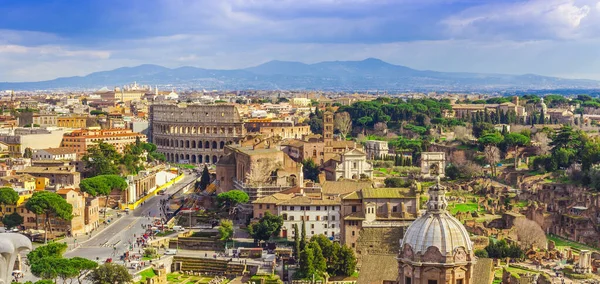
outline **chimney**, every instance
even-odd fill
[[[518,106],[519,102],[519,97],[518,96],[514,96],[513,99],[513,103]]]

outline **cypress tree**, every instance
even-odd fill
[[[300,251],[300,233],[298,229],[298,225],[296,224],[293,225],[294,235],[294,257],[297,259],[299,257]]]
[[[201,177],[200,182],[200,188],[201,190],[205,190],[210,183],[210,175],[208,169],[208,165],[205,164]]]
[[[301,234],[300,243],[300,251],[304,251],[306,247],[306,229],[305,222],[303,219],[302,222]]]
[[[309,246],[301,251],[300,256],[299,274],[304,278],[312,277],[312,276],[315,272],[314,263],[313,265],[314,256],[313,251]]]

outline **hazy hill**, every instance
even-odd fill
[[[600,81],[566,79],[528,74],[520,75],[445,72],[418,70],[403,66],[390,64],[379,59],[370,58],[360,61],[330,61],[311,64],[283,61],[272,61],[253,67],[234,70],[217,70],[192,67],[181,67],[172,69],[156,65],[147,64],[134,67],[124,67],[113,70],[92,73],[86,76],[66,77],[47,81],[10,83],[11,82],[0,82],[0,89],[32,90],[37,89],[91,89],[124,85],[136,81],[140,84],[161,85],[172,85],[178,88],[215,89],[225,90],[260,89],[312,89],[349,91],[357,90],[421,91],[438,90],[514,90],[576,88],[585,89],[600,88]]]

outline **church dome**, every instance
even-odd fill
[[[406,249],[406,245],[410,246],[413,254],[425,254],[430,247],[436,248],[444,256],[454,256],[455,250],[462,247],[468,255],[473,252],[473,246],[469,234],[461,222],[452,216],[447,210],[447,201],[445,195],[445,188],[439,184],[439,179],[437,185],[432,186],[429,190],[429,199],[427,203],[427,210],[425,214],[418,218],[408,227],[400,243],[401,250]]]

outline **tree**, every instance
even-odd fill
[[[403,178],[397,177],[389,177],[384,180],[385,187],[390,188],[397,188],[406,187],[407,185],[407,180],[406,182]]]
[[[233,236],[234,232],[233,223],[231,220],[225,219],[220,220],[220,225],[218,229],[220,236],[220,240],[225,241],[226,241],[230,240]]]
[[[87,153],[82,157],[82,161],[84,162],[85,168],[87,171],[87,176],[93,176],[109,174],[118,174],[119,170],[117,166],[119,161],[121,160],[121,156],[114,147],[113,145],[103,142],[97,144],[87,149]]]
[[[55,280],[59,275],[59,271],[61,275],[70,274],[66,269],[65,266],[69,267],[68,266],[63,258],[55,257],[46,257],[39,261],[35,262],[31,264],[31,271],[34,276],[44,279],[50,279]],[[71,273],[75,273],[74,271],[70,271]]]
[[[338,130],[340,134],[342,139],[344,140],[346,139],[346,135],[351,132],[352,126],[352,120],[350,114],[347,112],[338,112],[337,114],[336,112],[334,119],[335,129],[337,129]]]
[[[530,249],[534,246],[539,249],[547,249],[547,242],[546,235],[542,228],[534,221],[529,219],[523,218],[519,218],[515,221],[513,230],[515,231],[518,240],[520,244],[521,249],[526,250]]]
[[[385,122],[377,122],[376,124],[375,122],[373,129],[377,132],[374,132],[378,135],[385,135],[385,134],[387,130],[387,123]]]
[[[342,248],[339,242],[333,242],[331,246],[331,253],[324,255],[330,255],[327,257],[328,261],[328,271],[329,275],[338,275],[339,264],[340,253]]]
[[[67,248],[67,243],[53,242],[46,245],[40,246],[36,248],[27,254],[27,259],[30,265],[41,260],[42,259],[47,257],[51,257],[60,258],[66,252]]]
[[[66,200],[56,193],[47,191],[40,191],[34,193],[32,197],[26,202],[25,207],[30,211],[37,215],[45,215],[44,226],[45,234],[44,238],[46,243],[47,241],[48,230],[52,231],[51,220],[53,217],[67,221],[72,219],[72,205],[66,202]]]
[[[534,136],[533,140],[537,142],[537,150],[538,148],[537,154],[540,155],[545,155],[549,153],[550,147],[549,145],[551,141],[548,137],[548,135],[544,132],[537,132]]]
[[[315,164],[313,160],[309,158],[302,161],[303,167],[303,174],[305,179],[307,179],[311,180],[315,182],[319,182],[318,177],[320,173],[319,166]]]
[[[266,241],[270,239],[274,235],[278,235],[283,225],[283,217],[274,215],[267,211],[264,216],[260,220],[258,223],[252,224],[248,226],[248,230],[250,234],[254,239],[256,241]]]
[[[230,191],[218,194],[217,196],[217,200],[219,203],[224,205],[228,207],[235,207],[237,204],[246,203],[249,201],[249,197],[247,193],[243,191],[239,190],[230,190]]]
[[[95,269],[91,271],[86,278],[90,281],[95,284],[121,284],[128,283],[132,282],[132,277],[125,266],[120,265],[112,263],[106,263],[99,266]]]
[[[495,146],[489,145],[485,147],[484,152],[486,162],[491,165],[490,166],[492,171],[492,176],[496,176],[496,170],[497,164],[500,160],[500,150]]]
[[[298,273],[301,278],[305,278],[312,277],[312,276],[315,272],[315,268],[313,263],[314,259],[313,249],[307,247],[306,248],[302,250],[300,254],[299,265]]]
[[[105,196],[105,209],[108,207],[110,194],[114,190],[118,190],[122,191],[126,189],[128,185],[124,178],[117,175],[101,175],[93,177],[84,179],[80,182],[80,189],[85,192],[93,196]],[[104,217],[106,217],[106,210],[104,210]]]
[[[201,177],[199,185],[201,191],[207,190],[206,189],[210,183],[210,174],[208,169],[208,165],[205,164]]]
[[[476,250],[475,251],[475,256],[477,256],[479,258],[487,258],[489,257],[487,251],[484,249],[478,249]]]
[[[593,164],[588,171],[588,175],[590,180],[590,187],[596,191],[600,191],[600,164]]]
[[[561,148],[579,149],[584,146],[585,142],[584,140],[585,134],[578,130],[576,132],[571,126],[565,125],[553,136],[551,144],[549,145],[553,147],[551,151],[553,152]]]
[[[298,226],[295,222],[293,226],[294,236],[294,256],[298,259],[301,248],[300,250],[300,233],[298,227]]]
[[[310,242],[308,246],[308,248],[312,250],[313,252],[313,262],[312,260],[313,266],[315,271],[319,273],[325,273],[327,269],[327,265],[325,257],[323,256],[323,252],[318,243],[314,242]]]
[[[348,246],[344,245],[341,249],[339,253],[339,268],[338,272],[343,275],[350,276],[355,272],[356,268],[356,258],[353,251]]]
[[[2,222],[4,226],[8,229],[10,229],[22,225],[24,221],[24,219],[19,213],[15,212],[12,212],[14,213],[4,215],[3,219],[2,217]]]
[[[311,243],[317,243],[322,251],[322,255],[325,257],[326,261],[327,273],[330,275],[337,275],[338,263],[339,257],[339,253],[341,249],[339,243],[330,241],[325,235],[319,235],[314,235],[310,240]]]
[[[467,127],[458,125],[460,126],[454,126],[454,136],[455,140],[459,140],[460,141],[465,142],[472,136],[469,132],[469,128],[468,130]]]
[[[70,260],[70,265],[75,268],[78,272],[79,273],[75,276],[79,284],[82,284],[85,276],[90,272],[99,266],[98,265],[95,261],[94,261],[84,258],[79,257],[75,257],[68,260]]]
[[[306,247],[306,227],[305,222],[303,219],[301,224],[302,226],[301,230],[300,245],[300,249],[301,251],[305,249]]]
[[[373,120],[373,118],[368,116],[362,116],[364,117],[360,117],[357,121],[361,126],[362,124],[363,132],[364,134],[366,126],[366,125],[371,123]]]
[[[27,147],[24,151],[23,158],[27,158],[31,159],[33,156],[33,152],[31,148]]]
[[[50,244],[39,247],[30,252],[27,256],[28,261],[31,267],[32,273],[36,276],[45,279],[52,279],[61,278],[65,284],[68,279],[76,278],[80,284],[84,277],[90,270],[95,268],[97,265],[94,261],[78,257],[67,259],[62,257],[68,246],[64,243],[50,243]]]
[[[529,137],[527,137],[521,134],[517,133],[509,133],[504,137],[504,141],[508,147],[514,147],[514,165],[515,169],[516,169],[518,165],[517,164],[519,153],[518,151],[520,146],[524,146],[528,144],[530,141]]]
[[[485,146],[490,145],[495,145],[493,146],[500,144],[504,139],[501,134],[497,132],[492,132],[494,133],[489,133],[485,134],[479,138],[478,142],[483,145]]]
[[[11,205],[16,205],[19,199],[19,195],[18,194],[14,189],[7,187],[2,187],[4,188],[0,188],[0,204],[2,207],[2,212],[6,212],[6,206]]]

